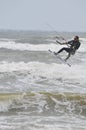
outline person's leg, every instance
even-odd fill
[[[71,54],[69,51],[67,58],[64,60],[67,61],[68,60]]]
[[[63,48],[61,49],[56,53],[60,53],[66,49],[67,48]]]
[[[56,55],[60,53],[65,50],[65,51],[69,53],[69,49],[71,48],[66,48],[64,47],[57,52],[55,52]]]

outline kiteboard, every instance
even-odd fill
[[[71,64],[70,64],[59,56],[60,55],[56,55],[54,51],[53,53],[53,51],[49,49],[48,51],[61,61],[63,63],[69,66],[70,68],[71,66]]]

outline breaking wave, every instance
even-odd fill
[[[18,111],[22,112],[23,111],[27,111],[29,115],[35,114],[36,112],[37,116],[39,114],[47,114],[51,115],[53,112],[55,115],[66,114],[73,114],[86,116],[86,111],[85,113],[86,105],[86,94],[74,93],[63,93],[47,92],[37,92],[39,93],[33,92],[28,92],[26,93],[6,93],[0,94],[0,112],[6,112],[13,111],[18,112]]]
[[[1,41],[0,39],[0,48],[9,49],[14,50],[18,50],[22,51],[26,50],[31,51],[47,51],[49,49],[55,50],[54,51],[59,49],[60,48],[59,44],[56,44],[55,41],[51,41],[50,43],[46,43],[46,42],[43,44],[42,45],[40,40],[40,44],[25,43],[16,43],[15,41],[9,40],[5,39],[7,40]],[[85,47],[86,49],[84,42],[85,44],[86,38],[80,38],[81,42],[82,42],[82,46],[80,47],[80,51],[85,51],[86,50]]]

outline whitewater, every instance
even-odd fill
[[[86,78],[85,80],[86,74],[86,37],[85,33],[66,33],[64,32],[56,34],[55,32],[51,32],[29,31],[0,31],[0,129],[3,130],[47,130],[86,130]],[[77,50],[76,54],[72,56],[67,62],[71,64],[71,68],[62,62],[57,58],[56,58],[47,51],[50,49],[53,51],[57,51],[63,47],[55,42],[56,35],[62,35],[68,40],[72,39],[74,35],[79,35],[81,44],[79,50]],[[64,51],[60,56],[64,59],[67,55]]]

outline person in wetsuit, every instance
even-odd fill
[[[68,46],[69,47],[64,47],[57,52],[55,52],[55,56],[56,55],[62,52],[62,51],[66,51],[68,54],[67,59],[66,57],[65,62],[68,58],[69,59],[70,56],[75,54],[76,50],[80,47],[81,43],[79,41],[79,37],[77,36],[75,36],[73,40],[60,44],[62,45],[67,44]]]

